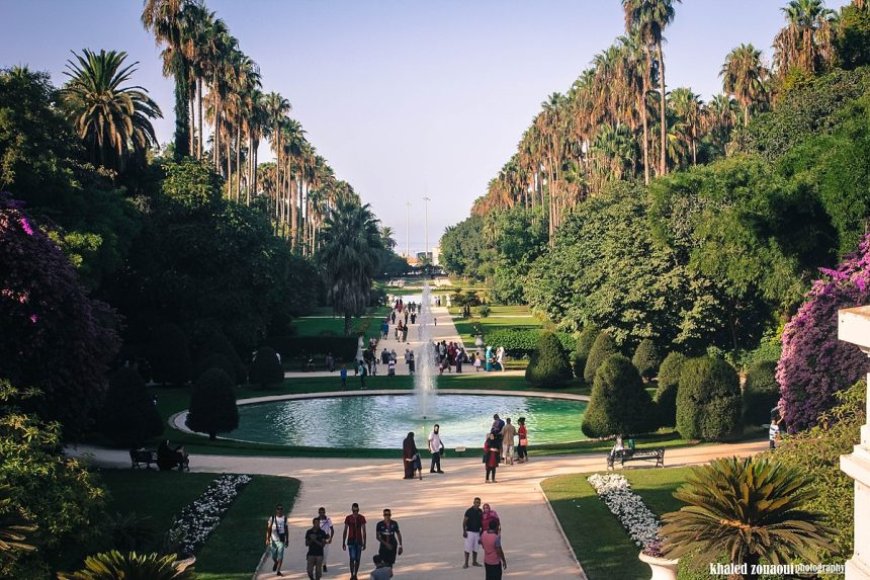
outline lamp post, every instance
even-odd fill
[[[407,208],[407,214],[406,237],[406,258],[410,259],[410,217],[411,212],[410,211],[411,205],[410,201],[406,202]]]
[[[429,256],[428,255],[429,244],[428,231],[428,203],[432,200],[428,197],[424,195],[423,200],[425,203],[425,244],[424,257],[428,260]]]

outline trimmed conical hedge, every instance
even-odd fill
[[[214,440],[217,433],[224,433],[232,431],[238,427],[239,417],[234,389],[231,379],[223,369],[213,368],[208,370],[199,377],[193,386],[189,411],[185,424],[194,431],[208,433],[210,438]]]
[[[572,365],[575,376],[579,379],[584,380],[584,372],[591,349],[600,331],[595,326],[587,326],[580,334],[577,339],[575,350],[572,354]]]
[[[609,333],[604,331],[597,336],[590,351],[583,374],[584,379],[587,384],[592,384],[599,366],[607,359],[614,354],[620,354],[619,350],[615,342]]]
[[[649,339],[644,339],[638,345],[632,358],[632,362],[637,369],[642,378],[648,381],[655,377],[658,371],[661,359],[653,341]]]
[[[630,360],[621,355],[611,355],[598,369],[593,385],[591,400],[583,418],[582,432],[589,437],[600,437],[647,432],[655,428],[655,423],[652,400],[644,388],[639,374]]]
[[[536,386],[558,387],[566,385],[573,377],[567,356],[562,347],[561,343],[555,334],[551,332],[545,332],[540,335],[537,349],[527,367],[525,376],[526,380]]]
[[[738,375],[732,366],[722,359],[704,356],[687,360],[681,371],[677,397],[676,428],[685,439],[694,439],[718,441],[733,435],[740,426],[742,406]]]
[[[676,404],[679,381],[682,368],[687,358],[679,352],[672,352],[667,355],[659,368],[658,377],[658,386],[654,398],[658,408],[659,422],[661,426],[676,426]]]

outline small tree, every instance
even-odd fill
[[[649,382],[656,374],[661,363],[661,359],[653,341],[649,339],[644,339],[639,343],[632,359],[632,362],[638,370],[642,378]]]
[[[674,426],[676,422],[676,404],[679,380],[683,365],[687,359],[681,352],[671,352],[665,358],[660,367],[657,380],[658,384],[655,399],[658,409],[659,425],[664,426]]]
[[[577,338],[576,346],[572,356],[572,365],[575,376],[579,379],[583,380],[585,367],[592,347],[600,331],[593,326],[586,326]]]
[[[780,400],[780,389],[775,376],[777,363],[773,361],[759,361],[751,365],[747,370],[746,379],[743,390],[743,420],[745,425],[758,425],[769,422],[772,410]]]
[[[216,366],[227,371],[236,384],[243,382],[245,378],[246,369],[236,350],[226,336],[216,324],[200,323],[194,328],[192,343],[193,349],[196,354],[195,376],[200,376],[206,369]],[[213,364],[219,357],[223,361],[219,364]]]
[[[543,386],[560,387],[571,381],[572,375],[566,354],[562,348],[561,342],[553,332],[543,332],[540,337],[537,348],[526,370],[525,379],[536,386]]]
[[[704,356],[687,360],[683,366],[678,387],[677,400],[676,425],[678,431],[685,439],[721,440],[730,435],[740,426],[741,412],[741,400],[738,375],[732,366],[722,359]]]
[[[251,382],[261,388],[267,388],[277,386],[283,382],[284,376],[283,369],[279,361],[276,353],[272,348],[263,346],[257,350],[253,364],[251,376]]]
[[[168,323],[162,325],[155,331],[151,344],[149,360],[152,371],[152,379],[156,382],[164,384],[179,385],[185,384],[191,379],[192,366],[188,338],[181,328],[174,324]]]
[[[651,398],[644,388],[640,376],[630,360],[621,355],[611,355],[598,369],[593,385],[591,399],[583,418],[582,430],[588,437],[598,437],[645,432],[654,428],[653,409]]]
[[[195,383],[193,387],[189,411],[186,421],[187,427],[195,431],[208,433],[210,440],[215,440],[217,433],[229,432],[237,428],[239,423],[239,416],[232,381],[228,375],[221,369],[214,368],[206,371]]]
[[[163,433],[164,427],[163,422],[149,395],[144,381],[134,368],[120,368],[111,378],[104,408],[99,423],[100,431],[121,447],[134,448],[141,446],[148,438],[157,436]]]
[[[619,354],[619,350],[614,340],[608,332],[604,331],[597,336],[589,353],[583,375],[584,379],[587,384],[592,384],[594,380],[598,368],[606,359],[615,354]]]

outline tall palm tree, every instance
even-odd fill
[[[697,165],[697,144],[700,138],[702,123],[702,103],[699,96],[687,88],[681,87],[672,91],[670,95],[671,108],[676,118],[675,132],[687,150],[691,151],[693,165]]]
[[[734,97],[740,104],[743,110],[744,127],[748,125],[751,106],[767,99],[767,81],[769,72],[761,60],[761,52],[751,44],[741,44],[728,54],[719,75],[723,78],[723,90]]]
[[[807,73],[812,74],[824,68],[830,61],[833,55],[832,45],[833,35],[833,26],[837,14],[832,10],[825,8],[823,0],[790,0],[787,6],[781,9],[786,16],[787,24],[774,38],[774,65],[778,75],[785,75],[792,68],[797,68]]]
[[[709,102],[704,109],[702,120],[704,130],[710,137],[712,143],[719,151],[723,155],[727,144],[730,139],[731,131],[737,122],[738,114],[738,104],[731,96],[724,94],[716,94]]]
[[[165,44],[167,49],[163,52],[164,60],[164,74],[175,76],[175,115],[176,119],[175,136],[175,155],[177,160],[190,154],[188,105],[190,73],[189,61],[184,55],[182,23],[182,11],[190,4],[189,0],[146,0],[141,19],[143,26],[154,35],[158,44]]]
[[[343,315],[345,320],[344,329],[345,335],[349,335],[351,330],[351,317],[362,315],[368,306],[373,279],[378,267],[378,253],[383,249],[378,228],[378,221],[373,215],[368,204],[362,206],[346,203],[340,203],[327,215],[322,233],[321,246],[317,256],[327,289],[327,297],[334,311]]]
[[[283,163],[283,150],[282,137],[284,132],[282,127],[287,121],[287,117],[292,108],[289,101],[276,92],[271,92],[265,95],[263,105],[265,110],[266,122],[269,131],[270,145],[276,159],[274,180],[276,185],[276,191],[280,190],[281,179],[281,175],[280,171]]]
[[[650,47],[654,46],[657,54],[657,67],[661,94],[659,123],[660,127],[660,159],[659,174],[664,175],[667,171],[667,122],[665,68],[662,46],[664,29],[673,21],[675,14],[674,5],[682,0],[622,0],[625,17],[626,30],[630,34],[635,31],[643,42],[646,50],[648,66],[648,70],[653,70]]]
[[[819,515],[809,510],[808,506],[814,495],[807,484],[806,474],[766,458],[731,458],[714,460],[708,465],[694,470],[685,483],[673,496],[687,504],[678,511],[665,514],[660,535],[664,538],[666,554],[677,557],[697,550],[699,559],[712,562],[725,554],[733,564],[748,564],[750,569],[762,560],[775,564],[789,563],[797,557],[812,561],[820,549],[829,549],[827,530]],[[748,574],[746,578],[756,578],[756,574]]]
[[[75,60],[67,60],[67,70],[64,74],[70,79],[61,92],[63,106],[79,137],[85,144],[91,160],[103,166],[122,170],[126,160],[132,154],[141,154],[157,141],[151,120],[162,116],[159,106],[147,95],[148,91],[141,86],[123,86],[130,80],[138,62],[124,66],[127,53],[101,50],[98,54],[84,48],[82,55],[74,54]]]

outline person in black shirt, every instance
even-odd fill
[[[324,546],[329,536],[321,529],[319,518],[313,518],[313,527],[307,530],[305,536],[305,544],[308,548],[307,555],[307,573],[310,580],[320,580],[322,576]]]
[[[384,562],[388,567],[392,568],[395,562],[397,554],[400,555],[403,553],[403,540],[399,528],[398,523],[391,519],[391,510],[386,509],[383,511],[384,519],[376,525],[376,538],[379,543],[379,555],[383,558]]]
[[[465,548],[465,562],[463,568],[469,568],[469,554],[472,553],[472,566],[481,566],[477,560],[477,552],[480,536],[482,529],[482,521],[483,513],[481,507],[481,498],[475,497],[473,501],[473,505],[465,512],[462,525]]]

